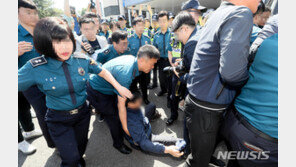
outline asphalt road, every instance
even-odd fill
[[[88,167],[179,167],[183,166],[185,161],[176,159],[169,156],[149,155],[145,154],[140,151],[133,149],[133,152],[131,154],[127,155],[122,154],[112,147],[112,139],[108,128],[105,122],[99,123],[95,115],[92,115],[90,125],[89,136],[89,140],[85,156],[86,163]],[[156,134],[165,134],[174,136],[182,139],[183,133],[183,117],[184,115],[182,111],[179,111],[179,117],[177,121],[171,126],[167,127],[165,122],[170,115],[170,110],[166,106],[166,95],[161,97],[157,97],[156,94],[159,90],[159,87],[149,91],[149,101],[157,105],[157,109],[161,114],[161,118],[151,123],[152,127],[152,132]],[[34,154],[27,156],[23,154],[19,150],[18,155],[18,167],[58,167],[61,161],[60,157],[56,153],[53,149],[48,148],[43,137],[39,137],[39,138],[28,141],[33,144],[37,149],[37,150]],[[36,128],[40,129],[36,118],[32,118]],[[223,149],[223,145],[222,147],[217,149]],[[124,142],[129,146],[126,141]]]

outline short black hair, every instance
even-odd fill
[[[94,22],[93,18],[87,17],[83,16],[85,17],[82,17],[79,21],[79,26],[81,27],[82,24],[87,23],[91,23],[95,24],[95,20]]]
[[[158,49],[154,46],[149,44],[147,44],[143,45],[142,47],[140,47],[138,52],[137,55],[138,58],[144,57],[148,57],[150,59],[154,58],[155,59],[159,59],[160,57],[160,53]]]
[[[118,31],[113,32],[111,38],[111,42],[116,42],[114,43],[118,44],[120,40],[123,40],[127,38],[128,34],[126,31],[116,30]]]
[[[88,12],[84,14],[83,17],[92,18],[98,18],[98,17],[95,13],[91,12]]]
[[[119,23],[115,21],[110,22],[110,26],[109,24],[111,30],[112,29],[114,28],[112,27],[117,27],[119,30],[120,26]]]
[[[57,17],[47,17],[38,21],[34,29],[33,36],[33,42],[37,52],[47,57],[52,57],[50,58],[58,59],[58,57],[53,47],[52,42],[54,40],[61,40],[65,39],[69,36],[73,44],[73,49],[72,54],[76,49],[76,42],[73,34],[72,31],[66,22],[65,22],[61,19]]]
[[[125,106],[127,107],[128,105],[128,103],[134,103],[138,100],[142,98],[142,96],[140,92],[138,91],[134,91],[133,93],[132,91],[133,97],[129,99],[128,97],[126,100]]]
[[[259,5],[258,6],[257,11],[252,15],[254,16],[258,14],[262,14],[265,10],[265,3],[264,5],[263,1],[260,1]]]
[[[132,26],[136,26],[137,23],[142,22],[144,23],[144,21],[142,17],[135,17],[137,18],[133,19],[132,24]]]
[[[31,0],[18,0],[18,10],[20,7],[32,9],[36,9],[37,11],[37,7],[35,3]]]
[[[176,17],[173,21],[172,23],[171,30],[173,32],[177,31],[182,25],[187,25],[191,27],[195,27],[196,25],[196,24],[191,14],[186,11],[181,11]]]
[[[159,20],[160,17],[162,17],[166,16],[167,18],[167,20],[169,20],[169,16],[167,11],[160,11],[158,14],[157,20]]]

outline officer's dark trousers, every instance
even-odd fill
[[[23,92],[25,97],[32,106],[33,107],[36,114],[37,119],[42,132],[45,139],[47,143],[48,147],[53,148],[55,147],[54,143],[51,138],[48,131],[47,125],[45,121],[45,117],[47,110],[45,98],[45,94],[41,92],[37,86],[32,86],[27,90]]]
[[[85,152],[88,140],[88,133],[90,121],[90,110],[88,104],[84,103],[82,108],[77,113],[72,115],[68,112],[55,111],[48,109],[46,116],[46,121],[48,128],[50,134],[60,154],[62,160],[61,167],[78,167],[78,164],[83,165],[84,161],[82,157]]]
[[[139,83],[141,90],[143,98],[144,99],[148,99],[148,96],[147,85],[149,74],[144,73],[143,71],[142,73],[133,80],[131,86],[130,85],[130,90],[133,92],[137,90],[138,88],[137,89],[137,84]]]
[[[254,127],[248,123],[246,127],[240,120],[237,111],[233,108],[228,111],[225,117],[225,121],[221,127],[221,133],[230,147],[228,151],[253,151],[251,147],[256,147],[255,149],[261,148],[265,152],[269,151],[271,153],[267,153],[269,156],[269,158],[264,160],[260,159],[250,160],[251,159],[245,160],[239,160],[237,161],[239,165],[227,165],[233,167],[237,166],[244,167],[278,167],[278,142],[274,139],[269,136],[265,138],[260,136],[261,132]],[[249,143],[249,149],[247,146]],[[254,154],[257,155],[259,154]]]
[[[152,71],[153,75],[152,81],[152,85],[157,86],[158,85],[157,82],[158,77],[157,76],[158,62],[157,63],[156,62]],[[150,75],[148,82],[149,81],[150,84],[151,74],[151,72]]]
[[[121,147],[123,143],[123,134],[124,134],[119,117],[117,103],[117,95],[107,95],[103,94],[98,91],[94,90],[88,83],[87,90],[88,97],[87,98],[96,110],[97,110],[103,115],[106,122],[110,130],[111,135],[113,140],[113,146],[117,148]]]
[[[34,130],[34,124],[33,124],[31,115],[30,110],[30,105],[29,103],[24,96],[22,92],[18,92],[18,141],[19,143],[23,141],[24,139],[23,137],[21,128],[26,132],[28,132]],[[21,127],[20,126],[21,123]]]
[[[199,167],[208,167],[209,162],[214,150],[218,133],[219,128],[222,122],[222,115],[225,110],[218,111],[214,111],[202,108],[194,104],[194,102],[188,97],[191,95],[188,95],[185,100],[185,106],[186,124],[188,129],[190,140],[190,144],[191,152],[188,157],[186,161],[186,166]]]
[[[178,118],[178,106],[181,98],[175,95],[177,94],[175,94],[176,88],[175,90],[178,80],[179,80],[177,76],[174,74],[172,74],[172,89],[171,93],[172,91],[171,96],[171,114],[170,118],[171,118],[175,120]]]
[[[166,92],[168,93],[167,100],[170,101],[171,89],[171,76],[169,76],[165,73],[164,73],[163,69],[168,66],[170,66],[170,64],[168,60],[168,58],[161,58],[158,60],[159,70],[159,78],[161,91]]]

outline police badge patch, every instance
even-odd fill
[[[78,69],[78,73],[82,76],[86,75],[85,74],[85,70],[81,67],[79,68]]]

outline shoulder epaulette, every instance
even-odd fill
[[[37,57],[30,60],[31,65],[34,67],[36,67],[47,63],[47,61],[44,56],[39,56],[41,57]]]
[[[86,59],[87,56],[83,53],[79,52],[75,52],[73,55],[74,58],[77,58]]]
[[[110,53],[110,49],[106,49],[103,53],[106,55]]]

